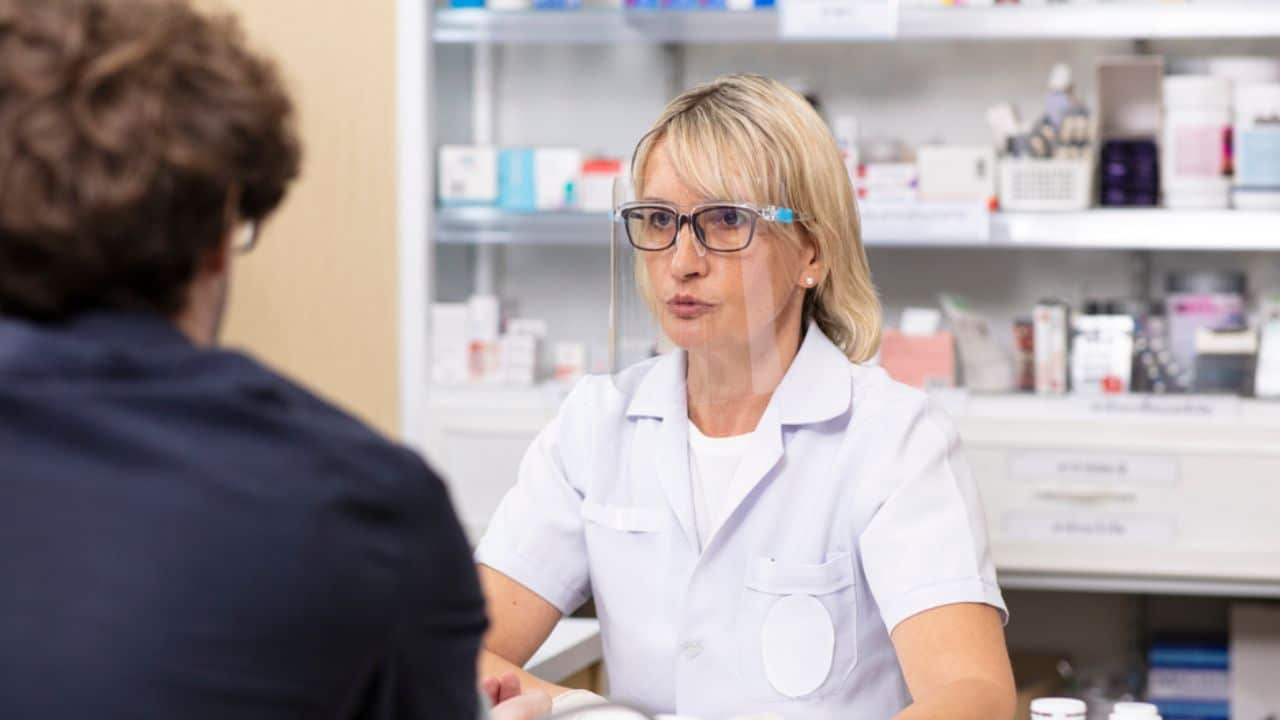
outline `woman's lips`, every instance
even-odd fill
[[[676,296],[667,302],[667,307],[674,316],[681,319],[695,319],[713,310],[713,305],[699,300],[690,296]]]

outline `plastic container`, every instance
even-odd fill
[[[999,195],[1001,209],[1009,211],[1075,211],[1087,209],[1091,203],[1094,173],[1092,160],[1055,160],[1002,158],[1000,162],[1000,180]]]
[[[1163,92],[1165,110],[1161,170],[1165,206],[1175,209],[1192,208],[1208,209],[1229,207],[1231,195],[1232,82],[1228,78],[1190,75],[1165,77]]]
[[[1115,703],[1110,720],[1161,720],[1157,706],[1148,703],[1128,702]]]
[[[1087,706],[1085,702],[1080,700],[1067,698],[1041,698],[1031,701],[1030,712],[1031,720],[1084,720],[1087,714]]]
[[[1234,141],[1235,145],[1235,186],[1233,190],[1233,205],[1239,209],[1258,210],[1280,210],[1280,83],[1241,85],[1235,91]]]
[[[1196,335],[1201,328],[1222,329],[1243,326],[1246,321],[1246,307],[1245,303],[1246,277],[1242,272],[1192,271],[1171,274],[1167,281],[1166,314],[1169,337],[1169,349],[1173,359],[1173,370],[1176,374],[1175,387],[1170,389],[1187,390],[1194,386],[1194,371],[1196,359]]]

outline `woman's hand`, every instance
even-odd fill
[[[513,672],[509,672],[499,677],[492,677],[482,680],[481,687],[493,708],[491,715],[492,720],[540,720],[548,715],[552,708],[552,700],[547,693],[536,689],[522,691],[519,677]]]

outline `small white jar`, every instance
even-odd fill
[[[1032,701],[1030,708],[1030,715],[1033,720],[1084,720],[1087,715],[1087,706],[1085,702],[1077,699],[1067,698],[1040,698]]]

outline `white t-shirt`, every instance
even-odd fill
[[[746,453],[751,442],[752,433],[722,438],[706,437],[691,420],[689,426],[690,468],[695,514],[695,520],[700,546],[705,548],[711,538],[724,522],[736,503],[737,488],[736,477],[738,468]]]

